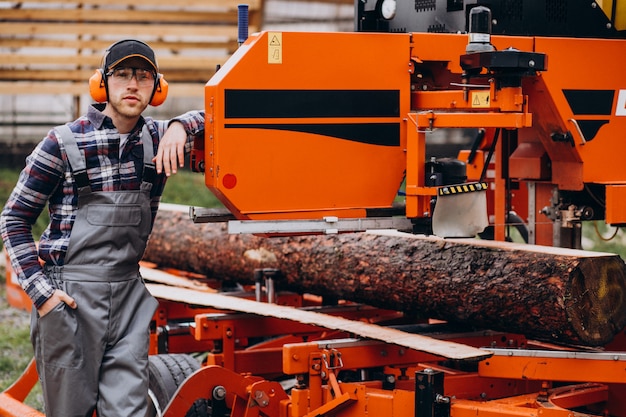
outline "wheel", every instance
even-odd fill
[[[199,362],[191,356],[186,354],[160,354],[160,355],[149,355],[149,395],[150,399],[149,403],[150,411],[147,416],[157,417],[161,417],[163,411],[178,388],[188,376],[200,368]],[[199,399],[193,405],[187,413],[185,417],[210,417],[207,399]]]

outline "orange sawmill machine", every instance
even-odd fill
[[[239,48],[205,85],[206,132],[204,141],[195,143],[191,161],[194,169],[204,174],[206,185],[229,210],[229,232],[274,235],[356,233],[366,229],[389,228],[444,238],[475,237],[500,241],[521,240],[526,244],[581,249],[583,221],[600,221],[618,228],[626,224],[626,172],[622,156],[626,147],[626,1],[519,0],[356,0],[354,33],[318,33],[266,31],[245,36]],[[346,302],[327,306],[315,295],[273,291],[274,270],[255,270],[257,284],[224,292],[214,288],[199,288],[192,273],[151,269],[147,265],[142,269],[150,291],[161,301],[152,327],[150,395],[155,416],[405,417],[626,417],[626,332],[620,332],[608,345],[599,347],[569,346],[528,339],[520,334],[470,328],[436,320],[416,321],[400,312]],[[37,379],[33,364],[20,379],[0,396],[0,416],[42,415],[22,403]],[[193,208],[190,216],[197,222],[224,220],[223,212]],[[14,284],[8,294],[15,304],[25,303]],[[15,282],[9,269],[7,283]]]

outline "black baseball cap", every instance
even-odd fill
[[[105,70],[109,70],[115,67],[124,60],[133,57],[138,57],[143,59],[149,63],[157,73],[158,72],[158,68],[154,52],[146,43],[132,39],[127,39],[116,42],[107,49],[104,58],[103,67]]]

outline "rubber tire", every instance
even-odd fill
[[[185,354],[160,354],[160,355],[149,355],[149,386],[152,402],[157,402],[158,409],[163,411],[178,388],[188,376],[200,368],[200,364],[196,359],[189,355]],[[210,417],[207,399],[198,399],[186,414],[186,417]],[[155,416],[159,416],[159,412],[155,411]]]

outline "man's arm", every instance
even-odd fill
[[[48,309],[44,308],[44,314],[53,307],[46,302],[52,298],[56,291],[43,273],[39,260],[37,248],[32,233],[32,227],[44,208],[50,196],[57,188],[62,180],[64,172],[64,166],[58,144],[54,136],[48,135],[35,149],[27,159],[26,165],[0,216],[0,233],[14,270],[22,287],[32,300],[36,308],[42,308],[47,304]],[[61,294],[56,295],[66,300]]]
[[[164,172],[167,177],[176,173],[178,168],[184,166],[185,154],[189,152],[193,144],[193,138],[204,133],[204,112],[195,111],[191,111],[171,121],[165,133],[161,139],[154,161],[156,165],[157,174]]]

